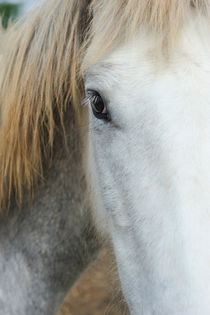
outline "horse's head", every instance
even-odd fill
[[[1,62],[0,81],[1,118],[0,131],[0,213],[14,196],[21,205],[25,191],[33,192],[34,187],[44,175],[59,137],[65,129],[67,143],[82,129],[82,139],[86,136],[86,128],[77,128],[76,123],[85,121],[75,119],[81,111],[77,108],[81,102],[82,86],[84,77],[86,93],[85,101],[89,109],[88,166],[93,194],[95,217],[100,227],[112,240],[124,294],[133,315],[210,315],[210,309],[210,171],[210,22],[210,0],[114,0],[52,0],[44,1],[43,5],[11,31]],[[70,194],[72,204],[81,210],[80,201],[75,205]],[[77,135],[77,144],[82,141]],[[78,159],[76,165],[82,165]],[[81,178],[77,175],[78,184]]]
[[[125,42],[90,66],[85,76],[86,98],[89,108],[90,122],[89,153],[89,170],[95,195],[96,217],[101,227],[112,239],[124,294],[132,314],[183,315],[210,315],[210,136],[210,44],[209,29],[204,18],[191,16],[181,29],[179,36],[173,44],[173,49],[164,51],[163,46],[156,55],[157,42],[153,33],[142,29],[132,40]]]

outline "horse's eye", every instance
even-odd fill
[[[86,102],[90,104],[93,113],[96,118],[106,120],[110,120],[110,119],[107,107],[106,106],[104,103],[104,101],[101,96],[97,91],[92,90],[88,90],[87,93],[86,98]]]

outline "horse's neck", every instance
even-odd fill
[[[86,192],[86,185],[81,166],[81,156],[74,148],[70,148],[75,153],[56,161],[50,171],[47,182],[36,191],[34,203],[30,206],[24,206],[22,210],[14,209],[13,214],[2,219],[0,223],[0,309],[2,314],[55,314],[63,299],[72,285],[98,252],[100,245],[95,233],[94,228],[90,228],[91,224],[89,202]]]

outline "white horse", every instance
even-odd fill
[[[210,117],[210,1],[206,0],[126,0],[54,1],[46,3],[32,15],[30,21],[26,21],[19,26],[15,47],[9,58],[12,66],[4,72],[1,88],[4,92],[2,98],[8,101],[3,110],[1,164],[5,175],[1,188],[2,206],[15,195],[20,204],[23,199],[23,187],[30,190],[39,177],[37,171],[42,174],[43,162],[48,156],[44,146],[52,147],[57,116],[60,130],[62,126],[73,134],[75,129],[81,133],[83,142],[82,149],[85,173],[91,192],[93,216],[98,230],[112,241],[124,295],[132,315],[210,315]],[[69,125],[63,114],[70,112],[69,100],[74,106],[75,124]],[[15,107],[17,111],[15,116],[11,114]],[[82,93],[84,84],[86,96]]]

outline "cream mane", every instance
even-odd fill
[[[138,32],[142,26],[146,26],[147,29],[152,31],[156,35],[157,43],[156,48],[166,48],[170,49],[176,41],[184,23],[192,10],[199,14],[205,14],[208,18],[210,14],[210,0],[123,0],[118,0],[114,1],[110,0],[93,0],[91,3],[91,8],[94,16],[91,29],[89,49],[88,48],[86,59],[87,64],[84,68],[90,64],[95,62],[108,52],[117,47],[120,43],[125,42]]]
[[[24,188],[32,192],[34,186],[43,175],[43,161],[49,158],[52,151],[57,115],[62,126],[63,116],[70,103],[76,108],[80,103],[83,92],[82,79],[80,68],[88,47],[88,57],[91,63],[92,56],[96,60],[115,47],[135,34],[142,25],[146,25],[159,35],[161,42],[168,43],[176,38],[191,7],[200,14],[208,14],[210,5],[208,0],[119,0],[52,0],[45,1],[43,5],[35,10],[17,24],[11,28],[7,34],[7,47],[4,47],[4,54],[0,61],[0,104],[1,108],[0,127],[0,205],[2,209],[6,206],[13,192],[16,196],[17,202],[21,204]]]

